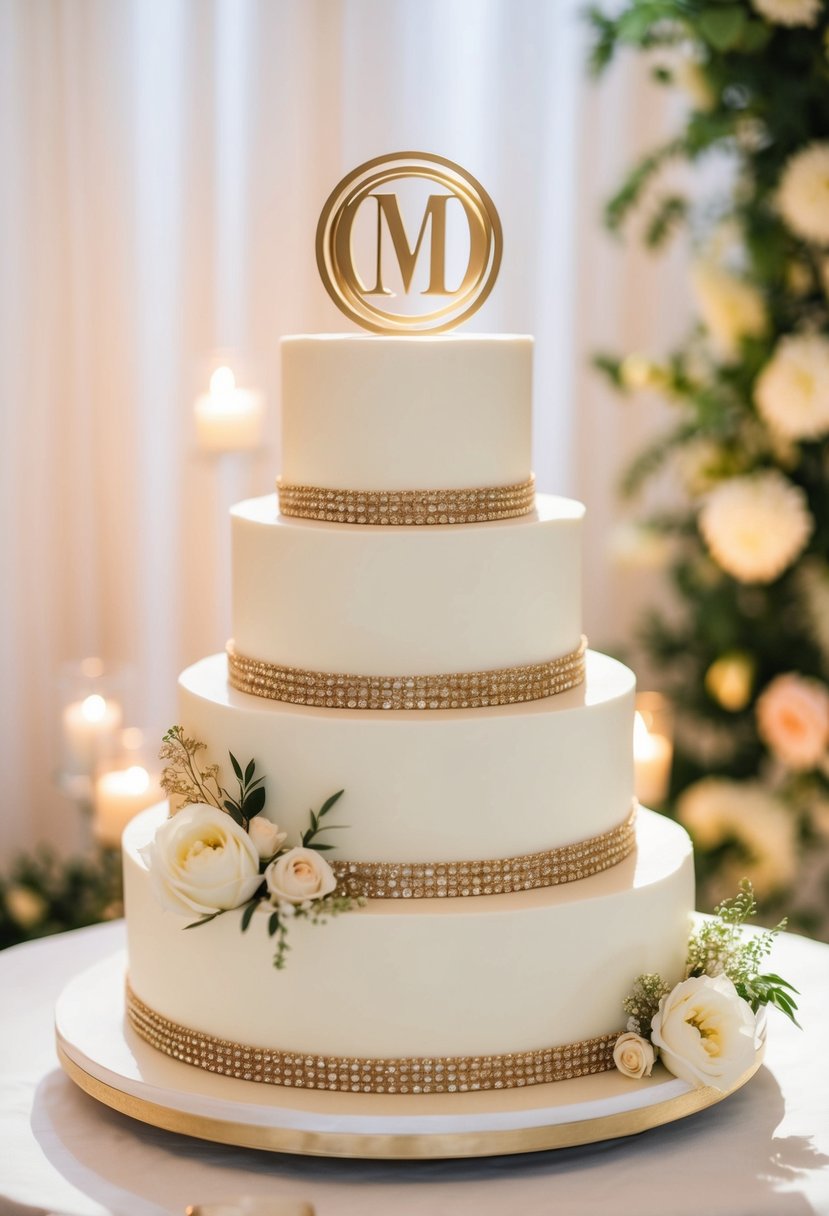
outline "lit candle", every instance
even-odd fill
[[[249,450],[258,446],[261,436],[263,413],[263,396],[252,390],[237,388],[233,371],[227,365],[216,369],[211,376],[209,393],[198,397],[195,404],[195,415],[198,443],[203,450],[216,452],[227,451]]]
[[[119,848],[122,833],[127,824],[136,814],[159,801],[163,796],[161,789],[151,777],[147,770],[139,765],[134,765],[128,768],[105,773],[97,780],[95,788],[93,829],[98,843],[111,848]]]
[[[645,806],[660,806],[668,795],[673,750],[671,741],[665,736],[649,730],[641,713],[636,712],[634,723],[634,738],[633,742],[635,773],[636,797]]]
[[[115,733],[120,726],[122,716],[120,704],[113,700],[108,700],[98,693],[88,695],[83,701],[72,702],[63,709],[63,729],[67,770],[74,773],[91,774],[97,762],[112,749]]]

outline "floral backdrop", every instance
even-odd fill
[[[674,351],[601,355],[597,362],[623,393],[658,392],[670,405],[670,424],[627,469],[622,490],[643,503],[639,530],[651,556],[657,544],[672,590],[671,603],[642,620],[640,638],[678,712],[678,737],[669,808],[694,836],[698,856],[699,906],[711,906],[745,873],[751,878],[765,916],[772,919],[785,903],[794,928],[829,935],[829,18],[823,0],[630,0],[612,16],[592,9],[592,67],[600,74],[617,53],[633,48],[657,82],[683,93],[688,104],[673,136],[636,163],[605,210],[609,228],[622,232],[635,217],[649,248],[659,251],[680,231],[693,243],[691,286],[698,323]],[[651,490],[662,485],[657,508]]]

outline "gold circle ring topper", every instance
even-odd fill
[[[319,271],[328,294],[346,315],[371,332],[388,334],[435,333],[453,328],[477,311],[492,290],[500,265],[503,241],[500,220],[491,198],[476,179],[454,162],[439,156],[416,152],[400,152],[369,160],[342,179],[325,202],[317,227],[316,252]]]

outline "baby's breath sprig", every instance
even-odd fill
[[[653,973],[640,975],[635,981],[630,995],[623,1001],[623,1007],[628,1016],[627,1029],[649,1040],[651,1035],[651,1020],[658,1010],[660,1001],[670,991],[670,987],[660,975]]]
[[[166,793],[179,799],[179,809],[189,805],[204,803],[223,810],[222,802],[225,792],[218,782],[219,768],[217,764],[201,766],[196,758],[199,752],[206,749],[205,743],[185,736],[182,726],[176,725],[169,729],[163,737],[159,758],[168,762],[162,772],[160,785]]]

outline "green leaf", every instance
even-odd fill
[[[320,819],[325,816],[329,812],[344,793],[344,789],[341,789],[326,800],[320,809],[319,814]]]
[[[749,20],[745,24],[739,38],[739,42],[736,49],[743,53],[750,55],[756,54],[764,49],[771,37],[773,27],[761,21]]]
[[[259,902],[259,899],[254,899],[247,904],[242,915],[240,928],[242,932],[246,931],[249,926],[250,922]]]
[[[757,977],[758,981],[766,981],[772,984],[786,988],[799,995],[799,991],[790,983],[778,975],[773,973],[765,973]]]
[[[236,776],[240,782],[243,780],[243,776],[241,766],[232,752],[229,752],[231,763]]]
[[[221,909],[211,914],[207,915],[196,921],[184,926],[184,930],[196,928],[208,923],[224,913],[225,909]]]
[[[270,916],[268,922],[268,935],[272,937],[276,934],[279,928],[279,914],[275,911]]]
[[[244,778],[244,784],[246,788],[252,779],[255,769],[255,761],[251,759],[245,771]]]
[[[245,818],[238,804],[230,800],[224,800],[224,806],[228,813],[239,826],[245,827]]]
[[[264,788],[260,787],[247,794],[242,805],[242,810],[244,817],[248,820],[252,819],[262,811],[265,805],[266,799],[266,792]]]
[[[715,50],[723,52],[734,48],[740,40],[747,18],[745,10],[737,5],[732,4],[706,8],[698,15],[697,24],[699,31],[705,39]]]
[[[322,843],[315,843],[312,840],[308,842],[307,847],[314,849],[316,851],[328,851],[332,850],[336,847],[334,845]]]

